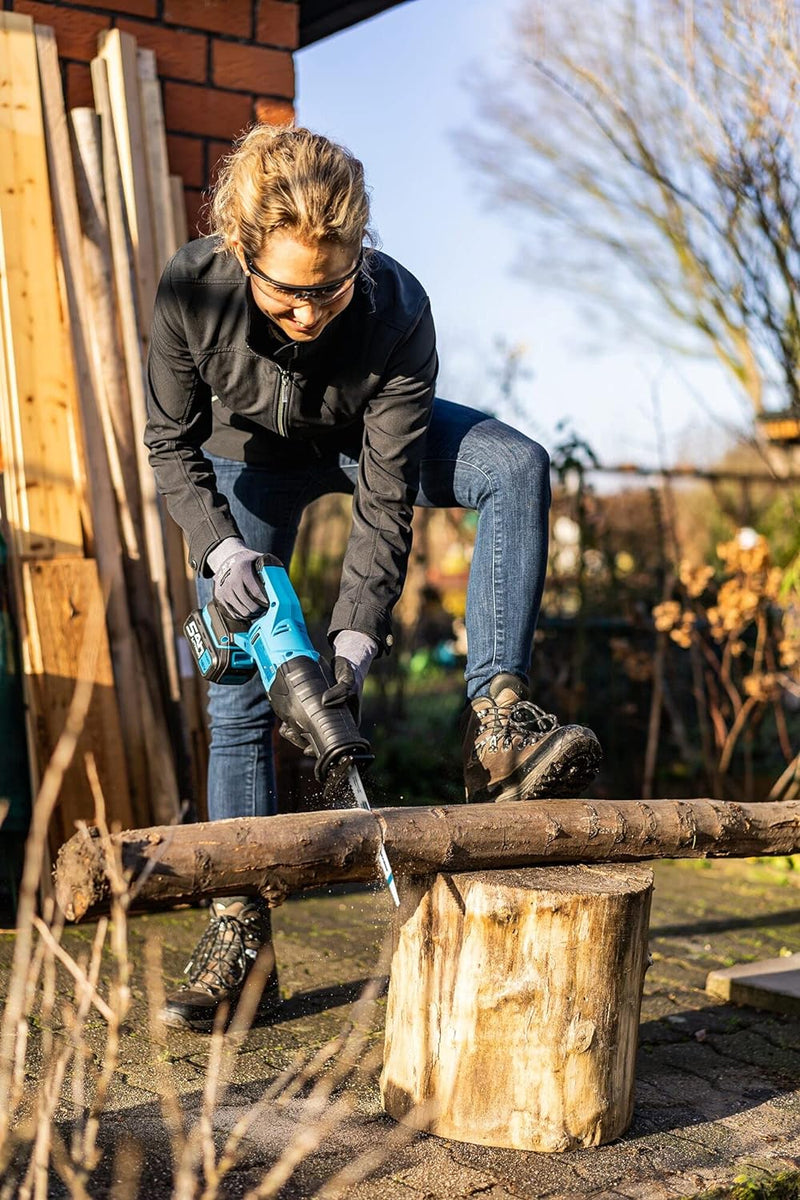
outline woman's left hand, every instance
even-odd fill
[[[334,657],[331,665],[336,682],[323,694],[322,704],[327,707],[347,703],[358,725],[360,721],[361,695],[365,679],[372,661],[378,650],[378,643],[369,635],[353,630],[341,630],[334,639]]]
[[[325,691],[322,697],[322,704],[326,707],[331,707],[346,703],[350,709],[357,724],[360,724],[361,694],[363,686],[363,679],[350,660],[342,656],[335,655],[331,664],[336,683]]]

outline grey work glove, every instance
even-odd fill
[[[365,679],[372,661],[378,650],[378,646],[374,639],[367,635],[354,630],[343,630],[334,638],[334,648],[335,654],[331,664],[336,683],[325,691],[322,697],[322,706],[329,707],[347,703],[358,725],[360,722],[361,696]]]
[[[226,614],[238,620],[247,620],[255,617],[267,607],[267,598],[254,568],[255,561],[263,557],[280,566],[278,560],[249,549],[237,538],[227,538],[208,555],[208,562],[214,574],[214,598]]]

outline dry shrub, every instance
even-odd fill
[[[75,958],[62,945],[63,919],[49,899],[37,913],[48,824],[65,774],[75,752],[92,693],[94,634],[101,613],[89,624],[75,691],[64,728],[34,804],[21,888],[12,968],[0,1031],[0,1200],[45,1200],[56,1175],[69,1195],[79,1200],[110,1193],[121,1200],[142,1194],[143,1149],[133,1139],[117,1143],[112,1189],[95,1174],[103,1156],[100,1137],[131,1006],[131,962],[128,912],[135,895],[109,832],[105,805],[93,759],[87,754],[85,764],[96,804],[96,823],[104,842],[112,895],[110,919],[99,920],[89,953]],[[259,989],[246,991],[227,1028],[221,1018],[211,1036],[201,1103],[182,1101],[167,1048],[167,1033],[159,1014],[164,1000],[159,943],[151,939],[145,950],[145,980],[149,1017],[149,1055],[157,1075],[163,1121],[170,1140],[172,1164],[171,1195],[182,1200],[217,1200],[232,1170],[242,1166],[248,1131],[257,1123],[301,1099],[301,1114],[288,1145],[247,1194],[248,1200],[276,1196],[298,1168],[354,1110],[356,1086],[375,1079],[382,1049],[374,1046],[372,1012],[389,963],[385,944],[372,977],[338,1036],[315,1051],[300,1051],[287,1069],[264,1087],[262,1095],[242,1114],[218,1151],[214,1136],[215,1113],[228,1092],[258,1004]],[[314,1193],[328,1200],[345,1195],[417,1134],[398,1125],[374,1148],[334,1172]],[[75,1117],[68,1137],[59,1118],[61,1107],[70,1100]],[[31,1037],[32,1024],[40,1028],[40,1037]],[[97,1023],[103,1029],[98,1048]]]

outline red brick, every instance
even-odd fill
[[[68,59],[74,59],[89,62],[97,53],[97,37],[99,33],[110,26],[110,18],[97,14],[69,8],[56,4],[43,3],[36,0],[15,0],[14,9],[18,12],[31,16],[36,23],[52,26],[55,30],[59,55]]]
[[[87,65],[80,63],[66,63],[66,92],[65,101],[67,109],[82,107],[94,108],[95,105],[91,79],[90,69]]]
[[[172,77],[197,82],[205,82],[207,78],[208,39],[205,35],[166,29],[161,26],[127,19],[120,19],[116,23],[120,29],[133,35],[141,47],[153,50],[156,56],[158,74],[162,77]]]
[[[187,218],[188,236],[191,239],[207,231],[207,219],[202,212],[207,202],[207,198],[202,190],[186,188],[184,194]]]
[[[189,84],[166,81],[164,85],[165,125],[170,132],[192,132],[223,139],[235,137],[252,119],[251,101],[249,97],[237,93]]]
[[[180,175],[185,185],[200,188],[204,187],[206,182],[205,173],[205,146],[204,141],[198,138],[185,137],[177,134],[168,134],[167,139],[168,157],[170,172]]]
[[[291,125],[295,117],[295,112],[293,104],[287,101],[270,98],[258,98],[255,102],[255,117],[258,123],[274,125]]]
[[[299,41],[299,4],[291,0],[259,0],[255,41],[273,46],[296,49]]]
[[[208,164],[208,168],[209,180],[213,183],[216,175],[216,171],[220,161],[223,156],[231,153],[232,147],[232,142],[221,140],[209,140],[207,144]]]
[[[212,80],[217,86],[234,88],[246,91],[292,98],[294,94],[294,77],[292,56],[289,52],[217,40],[212,45]]]
[[[252,0],[164,0],[163,20],[168,23],[226,34],[235,37],[251,38],[253,33],[252,22]]]
[[[72,0],[73,4],[79,7],[101,8],[116,13],[122,12],[138,16],[154,18],[157,16],[157,0]]]

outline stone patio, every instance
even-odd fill
[[[800,950],[800,876],[775,864],[658,862],[651,925],[652,966],[646,978],[637,1077],[637,1102],[633,1126],[623,1138],[608,1146],[551,1156],[474,1146],[405,1133],[381,1113],[375,1072],[356,1074],[343,1089],[353,1109],[289,1175],[277,1194],[283,1200],[325,1196],[324,1182],[367,1153],[382,1157],[370,1176],[341,1192],[354,1200],[429,1200],[461,1197],[612,1200],[659,1200],[690,1195],[729,1182],[742,1171],[800,1169],[800,1018],[725,1004],[704,992],[706,976],[713,969]],[[312,1053],[341,1031],[365,982],[374,976],[391,917],[390,901],[381,891],[341,892],[292,900],[274,914],[275,937],[285,1003],[278,1019],[251,1030],[238,1053],[230,1089],[213,1116],[217,1145],[299,1052]],[[100,1138],[106,1152],[90,1186],[91,1196],[107,1196],[124,1167],[114,1155],[121,1145],[137,1142],[142,1151],[142,1196],[169,1196],[172,1176],[170,1149],[160,1102],[160,1072],[169,1071],[191,1125],[199,1113],[209,1048],[207,1036],[170,1031],[166,1052],[149,1041],[141,964],[145,940],[154,936],[162,945],[167,979],[176,980],[207,917],[201,909],[132,918],[131,951],[137,969],[132,1010]],[[284,1105],[271,1107],[247,1135],[241,1159],[219,1190],[224,1198],[245,1196],[309,1118],[304,1091]],[[366,1045],[379,1058],[386,997],[382,994],[367,1013]],[[64,942],[74,953],[94,932],[91,925],[66,931]],[[59,1113],[66,1134],[73,1114],[68,1096]],[[104,1030],[98,1018],[89,1034],[101,1050]],[[13,937],[0,935],[0,953],[7,964]],[[55,1178],[50,1195],[67,1194]]]

